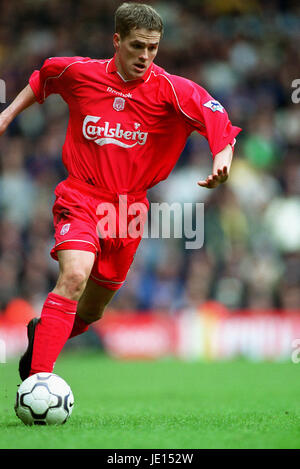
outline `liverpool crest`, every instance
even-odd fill
[[[70,223],[66,224],[65,223],[61,229],[60,234],[60,235],[64,235],[69,231],[70,227]]]
[[[117,111],[121,111],[124,110],[125,104],[125,99],[121,97],[115,97],[113,104],[113,108]]]

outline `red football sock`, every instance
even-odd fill
[[[69,337],[70,338],[77,336],[87,331],[89,327],[89,324],[82,319],[77,315],[76,314],[75,319],[71,333]]]
[[[55,362],[65,343],[69,337],[73,326],[78,302],[53,293],[49,293],[42,310],[40,322],[36,325],[30,375],[40,372],[52,372]]]

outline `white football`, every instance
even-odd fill
[[[72,391],[69,385],[60,377],[57,374],[41,372],[33,375],[22,382],[18,389],[16,398],[15,409],[16,414],[22,421],[25,425],[41,425],[54,424],[58,425],[66,422],[72,413],[74,403],[74,399]]]

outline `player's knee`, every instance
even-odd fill
[[[77,269],[70,269],[60,275],[56,288],[61,292],[62,296],[66,296],[68,298],[78,301],[84,290],[88,278],[85,272],[79,268]]]

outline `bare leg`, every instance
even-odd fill
[[[84,290],[94,262],[94,254],[86,251],[68,250],[58,252],[59,263],[60,271],[57,283],[54,289],[48,296],[43,307],[40,320],[35,328],[34,335],[33,348],[31,353],[27,354],[26,363],[19,369],[23,368],[22,375],[24,378],[29,374],[33,374],[41,371],[52,372],[54,364],[64,345],[70,336],[73,327],[77,309],[78,301]]]
[[[87,323],[89,324],[100,319],[102,316],[105,308],[112,298],[116,292],[100,286],[90,279],[87,282],[86,287],[78,303],[77,311],[77,315]]]
[[[58,252],[59,265],[60,269],[58,280],[53,292],[54,293],[70,299],[78,301],[83,293],[93,265],[95,257],[94,253],[86,251],[70,250],[62,250]]]

